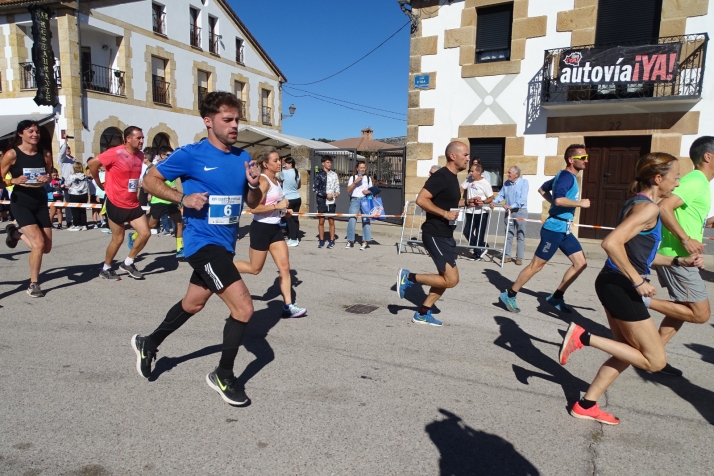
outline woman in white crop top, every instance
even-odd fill
[[[292,210],[288,209],[288,201],[284,196],[283,191],[276,177],[282,168],[281,159],[276,149],[272,147],[266,147],[253,158],[258,166],[262,170],[259,187],[262,193],[262,197],[259,205],[251,210],[253,217],[249,233],[250,237],[249,262],[236,260],[235,265],[240,273],[256,275],[260,273],[265,263],[269,251],[279,271],[280,287],[284,302],[283,317],[303,317],[308,310],[298,307],[292,300],[292,289],[288,247],[284,239],[280,224],[281,216],[291,216]]]

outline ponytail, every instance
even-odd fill
[[[671,168],[673,163],[679,159],[667,153],[657,152],[652,152],[641,157],[637,162],[635,168],[635,180],[630,184],[629,193],[633,195],[650,188],[653,180],[657,175],[666,175]]]

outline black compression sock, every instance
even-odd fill
[[[589,409],[596,405],[596,401],[587,400],[583,398],[579,401],[580,406],[585,409]]]
[[[155,349],[172,333],[181,327],[194,314],[186,312],[182,307],[182,301],[178,301],[168,312],[164,320],[152,334],[148,336],[147,341],[148,347]]]
[[[517,292],[514,291],[510,288],[506,290],[509,298],[515,298],[517,296]]]
[[[590,341],[591,333],[590,333],[586,331],[582,333],[579,338],[581,343],[585,346],[589,346],[590,345]]]
[[[229,317],[226,321],[223,333],[223,341],[221,358],[219,364],[219,374],[224,377],[228,376],[232,376],[234,364],[245,330],[247,323],[241,322]]]
[[[416,274],[414,273],[408,273],[407,279],[413,283],[416,283]]]
[[[553,294],[553,298],[556,299],[563,299],[564,293],[564,291],[558,290],[556,290]]]
[[[421,306],[419,310],[419,315],[425,315],[430,311],[430,307],[425,306]]]

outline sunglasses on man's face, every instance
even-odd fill
[[[587,162],[589,157],[589,155],[585,154],[587,155],[581,155],[573,156],[569,157],[572,159],[581,160],[585,162]]]

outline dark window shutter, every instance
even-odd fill
[[[477,27],[476,50],[506,50],[510,49],[512,22],[513,4],[509,3],[490,7],[477,9]]]
[[[595,43],[601,45],[636,43],[642,43],[646,44],[657,38],[659,34],[662,6],[662,0],[599,0],[598,5],[596,36]]]
[[[491,185],[497,188],[501,187],[503,183],[504,170],[505,142],[505,138],[480,138],[476,139],[469,139],[470,145],[470,158],[479,158],[480,162],[484,168],[491,176]]]

